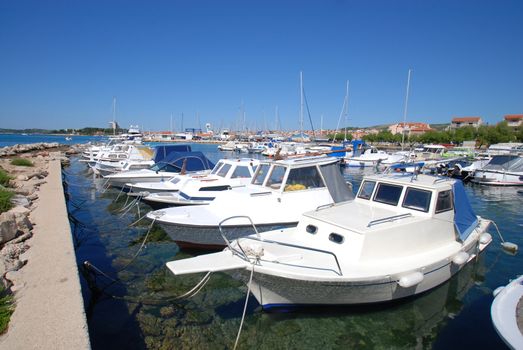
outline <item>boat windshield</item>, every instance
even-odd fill
[[[325,184],[316,166],[310,166],[312,167],[307,167],[291,169],[285,186],[284,191],[292,191],[308,189],[315,188],[325,187]]]
[[[266,186],[271,188],[272,189],[280,189],[281,186],[283,182],[286,170],[286,167],[277,165],[275,165],[272,170],[268,179],[266,183]]]
[[[211,172],[211,174],[216,174],[221,167],[222,167],[224,163],[221,161],[219,161],[215,166]]]
[[[492,158],[487,165],[485,165],[484,169],[489,170],[506,170],[519,172],[523,171],[523,157],[518,156],[514,155],[497,155]]]
[[[224,166],[218,171],[217,175],[221,177],[225,177],[229,171],[231,167],[231,164],[224,164]]]
[[[263,183],[268,172],[270,168],[270,165],[268,164],[263,164],[259,166],[256,173],[254,177],[253,176],[252,184],[257,185],[263,185]]]

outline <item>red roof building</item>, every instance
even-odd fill
[[[523,114],[514,114],[512,115],[506,115],[504,116],[504,120],[507,121],[509,127],[510,126],[515,127],[519,127],[523,122]]]
[[[451,124],[451,128],[456,128],[468,126],[478,127],[483,124],[481,117],[455,117],[454,119],[453,117]]]

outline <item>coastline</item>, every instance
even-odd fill
[[[61,161],[65,160],[62,151],[47,150],[31,159],[38,160],[38,168],[27,170],[44,172],[48,175],[39,182],[28,210],[32,229],[32,237],[23,242],[26,246],[19,258],[23,264],[17,271],[9,270],[5,274],[5,279],[12,283],[11,289],[14,293],[15,307],[6,333],[0,336],[0,348],[13,349],[90,349],[90,342],[79,276],[62,183]],[[18,175],[17,180],[28,182],[27,175]]]

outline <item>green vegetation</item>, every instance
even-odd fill
[[[10,317],[13,312],[13,299],[11,295],[7,293],[5,289],[0,285],[0,334],[4,333],[7,329],[9,323]]]
[[[2,169],[0,169],[0,185],[6,187],[10,186],[9,185],[9,181],[13,178]]]
[[[14,193],[10,191],[2,189],[0,189],[0,213],[6,212],[12,208],[12,205],[11,200],[14,195]]]
[[[28,159],[24,158],[14,158],[11,160],[11,164],[13,165],[20,166],[26,166],[31,167],[35,165]]]
[[[506,122],[501,122],[494,126],[490,126],[484,125],[477,128],[471,127],[464,127],[453,130],[431,131],[425,133],[421,135],[410,136],[404,141],[411,144],[420,143],[449,143],[460,144],[464,141],[469,140],[476,140],[478,147],[504,142],[523,142],[523,125],[516,128],[509,127]],[[363,139],[369,142],[390,142],[397,143],[402,141],[402,134],[393,134],[387,130],[383,130],[378,133],[366,135]]]

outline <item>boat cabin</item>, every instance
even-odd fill
[[[251,182],[252,185],[259,186],[265,189],[282,193],[323,188],[327,187],[336,202],[353,198],[352,192],[345,182],[340,174],[339,160],[331,157],[321,156],[316,157],[307,157],[283,160],[261,162]]]

